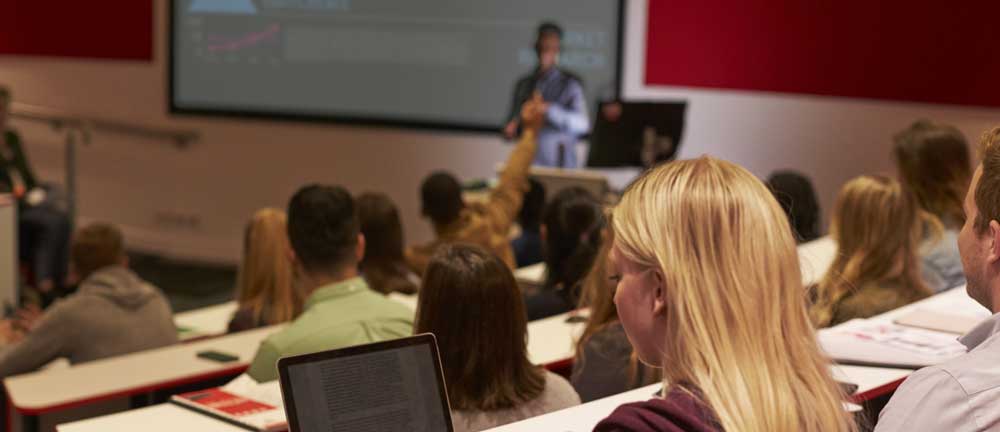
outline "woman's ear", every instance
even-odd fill
[[[651,271],[654,285],[653,288],[653,312],[658,315],[665,312],[667,304],[667,295],[666,291],[665,278],[661,270],[658,268]]]

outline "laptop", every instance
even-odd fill
[[[362,432],[404,431],[427,432],[453,432],[453,427],[445,384],[436,341],[432,334],[422,334],[411,337],[280,359],[277,363],[282,396],[290,432],[337,432],[341,431]]]

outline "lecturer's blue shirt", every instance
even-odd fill
[[[535,165],[573,167],[578,166],[575,147],[580,137],[589,131],[590,125],[581,81],[571,74],[557,68],[553,68],[540,75],[535,72],[520,79],[515,86],[514,99],[508,121],[518,118],[521,107],[531,96],[535,90],[540,91],[544,100],[549,103],[545,124],[538,134],[538,148],[534,162]],[[560,159],[560,145],[564,147],[563,156]]]

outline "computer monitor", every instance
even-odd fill
[[[671,102],[620,102],[616,101],[599,104],[595,125],[590,137],[590,146],[586,167],[647,167],[666,160],[672,160],[676,155],[681,143],[685,121],[687,101]]]
[[[442,369],[435,339],[432,334],[422,334],[411,337],[311,354],[283,358],[278,361],[280,385],[290,432],[376,432],[387,431],[452,432],[453,428]]]

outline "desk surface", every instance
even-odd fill
[[[221,335],[226,333],[228,329],[228,324],[234,314],[238,308],[237,302],[233,301],[229,301],[224,303],[180,313],[174,315],[174,320],[175,324],[178,328],[181,341],[200,337]]]
[[[247,432],[244,429],[169,403],[153,406],[95,418],[65,424],[57,426],[57,432],[88,432],[125,431],[166,432],[188,431],[209,432]]]
[[[160,388],[239,373],[246,369],[262,340],[283,327],[279,325],[196,342],[171,346],[82,364],[66,368],[38,372],[6,378],[4,382],[12,405],[22,414],[35,415],[108,399],[146,392]],[[196,357],[197,353],[206,350],[214,350],[239,356],[236,362],[220,363]]]
[[[490,432],[537,431],[590,431],[601,420],[606,417],[617,407],[622,404],[647,400],[653,397],[662,388],[662,384],[655,384],[574,407],[491,429]],[[830,368],[836,378],[859,385],[856,395],[862,395],[885,385],[903,379],[910,371],[905,370],[834,365]]]

